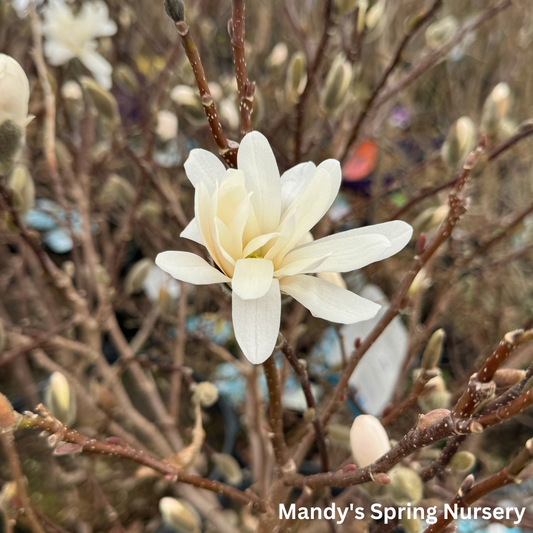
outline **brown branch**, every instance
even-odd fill
[[[324,17],[324,25],[322,35],[315,54],[314,59],[308,70],[308,77],[306,86],[298,101],[296,109],[296,124],[295,141],[294,164],[300,163],[302,152],[302,143],[306,105],[308,100],[315,85],[318,72],[324,58],[326,48],[331,35],[330,29],[333,23],[332,15],[333,5],[333,0],[325,0]]]
[[[416,19],[416,21],[406,33],[401,41],[398,45],[391,61],[383,73],[369,98],[364,105],[358,116],[342,151],[339,159],[344,162],[353,144],[357,139],[360,130],[363,124],[382,90],[385,86],[390,76],[399,64],[406,48],[412,39],[425,24],[431,19],[442,4],[442,0],[434,0],[433,4],[423,15]]]
[[[180,281],[180,293],[178,313],[177,324],[177,335],[173,366],[177,368],[182,368],[184,361],[186,338],[187,298],[187,285]],[[171,386],[169,408],[170,417],[175,421],[178,419],[182,379],[182,372],[173,372],[171,380]]]
[[[317,438],[317,444],[320,454],[323,472],[327,472],[329,468],[328,454],[325,437],[320,421],[317,415],[315,401],[307,373],[300,363],[296,355],[286,339],[283,339],[283,343],[280,349],[284,354],[294,371],[300,382],[307,402],[308,408],[313,411],[313,424]]]
[[[250,491],[246,493],[220,482],[206,479],[196,475],[180,471],[168,464],[151,456],[142,450],[138,450],[123,442],[115,443],[119,439],[111,438],[106,442],[99,441],[85,436],[72,429],[60,425],[55,420],[34,415],[30,416],[24,416],[19,426],[20,429],[37,428],[54,436],[59,432],[63,442],[77,445],[74,451],[126,458],[148,467],[163,475],[170,481],[188,484],[224,495],[229,498],[244,504],[254,504],[258,510],[264,511],[264,502]],[[57,453],[61,453],[60,447]]]
[[[282,387],[278,370],[273,356],[270,356],[263,364],[265,375],[267,382],[269,397],[269,421],[273,435],[272,440],[277,465],[280,470],[287,468],[288,458],[288,452],[283,431]]]
[[[229,166],[233,168],[237,167],[237,157],[238,144],[233,141],[229,141],[224,134],[208,84],[203,66],[197,49],[189,30],[189,27],[185,21],[176,22],[176,27],[181,39],[186,54],[188,58],[196,80],[202,102],[213,137],[219,149],[219,153]]]
[[[503,470],[466,490],[460,490],[449,506],[453,507],[456,503],[459,507],[467,507],[495,490],[510,484],[519,483],[520,481],[519,475],[531,461],[533,457],[533,440],[529,439],[522,450],[512,462]],[[429,526],[424,533],[439,533],[445,529],[447,525],[451,523],[453,518],[445,513],[441,513],[437,519],[436,523]]]
[[[331,397],[322,411],[320,418],[323,428],[338,407],[349,379],[360,360],[402,308],[409,288],[418,273],[450,235],[459,220],[464,208],[463,201],[460,196],[472,169],[479,159],[483,151],[485,140],[483,138],[479,147],[468,157],[460,177],[449,197],[449,211],[447,219],[441,226],[436,234],[420,255],[416,256],[410,268],[403,278],[398,289],[392,299],[390,305],[374,328],[354,351],[343,371]],[[294,457],[297,464],[302,460],[312,440],[314,432],[310,432],[307,436],[303,438],[295,453]]]
[[[13,431],[9,429],[6,431],[0,428],[0,439],[14,480],[16,485],[17,495],[20,501],[20,506],[19,510],[27,519],[30,527],[33,533],[44,533],[44,530],[36,516],[31,505],[31,501],[27,491],[26,480],[22,470],[19,457],[16,448]]]
[[[239,97],[239,105],[241,121],[241,137],[252,131],[253,127],[252,120],[255,83],[248,80],[245,55],[245,0],[232,0],[232,19],[230,19],[228,26],[232,45],[234,61],[234,65]]]

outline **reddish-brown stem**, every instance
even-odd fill
[[[262,500],[250,492],[246,493],[220,482],[207,479],[191,474],[177,470],[168,464],[151,456],[145,452],[131,447],[125,443],[104,442],[89,438],[72,429],[59,426],[57,421],[34,415],[30,416],[24,416],[19,428],[38,428],[54,436],[60,430],[62,442],[78,445],[73,451],[125,458],[129,459],[154,470],[174,482],[179,482],[188,484],[224,495],[243,504],[255,504],[259,510],[264,511],[264,504]]]
[[[177,323],[177,332],[176,347],[174,355],[174,367],[182,369],[185,355],[186,333],[187,303],[187,287],[185,283],[180,283],[180,294]],[[170,417],[175,421],[178,419],[182,379],[182,372],[173,372],[171,380],[171,386],[169,408]]]
[[[191,35],[189,27],[185,21],[181,21],[176,23],[177,30],[181,38],[184,49],[189,61],[195,77],[204,109],[211,131],[213,137],[219,149],[219,153],[229,166],[235,168],[237,167],[237,156],[238,144],[233,141],[229,141],[224,134],[218,115],[213,98],[210,91],[203,66],[197,48]]]
[[[245,53],[245,0],[232,0],[232,18],[229,22],[229,28],[233,52],[235,73],[237,83],[239,98],[239,105],[241,121],[241,137],[252,131],[253,127],[252,120],[255,83],[250,83],[247,76]]]

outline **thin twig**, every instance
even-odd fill
[[[185,353],[186,335],[187,301],[187,285],[180,281],[180,293],[177,323],[177,332],[176,347],[174,355],[174,366],[178,368],[183,367]],[[182,379],[182,372],[173,372],[171,380],[171,386],[169,408],[170,417],[175,421],[178,420]]]

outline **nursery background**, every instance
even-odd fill
[[[146,532],[422,532],[533,530],[533,414],[533,142],[533,4],[527,0],[180,0],[119,2],[115,0],[0,0],[0,492],[1,532]],[[264,183],[281,175],[282,202],[294,201],[280,222],[294,217],[305,235],[290,246],[299,250],[341,242],[320,260],[358,253],[341,235],[370,235],[359,248],[362,256],[381,243],[390,253],[329,272],[312,261],[300,272],[274,262],[279,325],[254,310],[261,283],[238,283],[234,259],[217,242],[235,243],[233,226],[220,223],[224,187],[234,178],[248,207],[266,220],[277,204],[248,185],[252,166]],[[505,519],[455,521],[441,514],[435,524],[408,517],[387,522],[369,518],[372,503],[388,506],[526,507],[521,524]],[[368,511],[363,520],[348,512],[347,520],[280,518],[278,508],[295,502],[297,508],[361,507]],[[270,259],[267,239],[247,248],[240,231],[240,261]],[[322,212],[316,205],[327,200],[329,189],[302,185],[314,170],[327,183],[343,180]],[[272,239],[291,234],[287,224],[262,232]],[[199,257],[184,276],[178,266],[193,253]],[[354,293],[381,306],[362,302],[345,310]],[[290,286],[291,276],[315,289]],[[305,226],[306,211],[321,215]]]

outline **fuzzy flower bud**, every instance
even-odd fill
[[[143,258],[133,265],[133,266],[129,271],[126,277],[125,284],[125,291],[129,294],[134,294],[139,292],[143,289],[143,284],[149,272],[154,266],[154,262],[149,258]]]
[[[368,465],[374,462],[391,449],[388,436],[380,421],[375,417],[371,415],[361,415],[355,418],[350,431],[350,442],[353,456],[355,461],[360,468]]]
[[[320,105],[325,113],[333,113],[340,107],[345,100],[349,88],[351,83],[353,72],[353,68],[341,52],[334,60],[326,78],[325,84],[320,96]]]
[[[457,167],[466,157],[470,152],[473,147],[475,138],[475,126],[472,120],[467,116],[463,116],[454,123],[450,129],[441,150],[441,156],[446,165],[452,168]]]
[[[443,346],[446,336],[444,329],[439,329],[434,332],[429,341],[423,354],[421,364],[421,368],[428,370],[438,366],[443,350]]]
[[[423,486],[422,481],[418,474],[410,468],[400,466],[395,468],[389,473],[391,481],[387,488],[388,490],[388,494],[396,505],[405,505],[409,503],[414,504],[422,499],[423,491]]]
[[[206,381],[199,383],[195,386],[194,391],[193,400],[198,402],[204,407],[209,407],[213,405],[218,399],[218,390],[216,386],[209,382]]]
[[[10,176],[9,183],[9,187],[12,193],[12,200],[14,208],[21,216],[25,214],[34,206],[35,198],[35,186],[31,175],[27,167],[19,164],[13,170]]]
[[[458,451],[452,458],[449,464],[449,468],[454,471],[459,472],[466,472],[470,470],[475,466],[476,460],[475,456],[471,452],[463,451]]]
[[[497,134],[502,121],[506,116],[510,105],[511,91],[509,85],[505,81],[495,86],[487,98],[484,104],[482,119],[482,130],[488,135],[493,136]]]
[[[400,521],[401,525],[406,532],[407,533],[421,533],[422,529],[423,529],[421,520],[416,517],[410,518],[402,517]]]
[[[237,461],[233,456],[226,454],[220,454],[218,453],[213,456],[213,459],[218,468],[225,479],[229,484],[234,486],[238,486],[242,483],[243,477],[241,468]]]
[[[185,8],[183,2],[180,0],[164,0],[164,7],[166,14],[176,23],[185,21]]]
[[[425,33],[426,42],[431,49],[438,49],[452,37],[457,30],[458,26],[457,20],[452,16],[448,16],[429,25]]]
[[[53,416],[66,426],[71,426],[75,421],[77,412],[75,395],[74,395],[66,378],[61,372],[54,372],[50,377],[48,384],[45,391],[45,398],[44,402],[47,408],[49,409]]]
[[[197,90],[194,89],[186,85],[178,85],[171,90],[170,97],[178,106],[180,106],[188,122],[195,126],[201,126],[205,124],[205,114],[203,105]]]
[[[420,406],[425,413],[429,413],[430,411],[444,409],[449,409],[451,401],[451,393],[446,390],[433,390],[428,394],[424,396],[419,396],[418,402]]]
[[[200,518],[194,509],[185,501],[169,497],[163,497],[159,503],[159,509],[164,523],[181,533],[200,533],[201,529]]]
[[[286,61],[288,57],[288,50],[287,45],[283,42],[281,42],[276,44],[267,58],[266,61],[267,66],[273,69],[276,69],[282,66]]]
[[[86,91],[94,106],[100,115],[111,122],[115,122],[119,117],[118,106],[115,97],[108,91],[103,88],[91,78],[87,77],[82,77],[80,81],[85,91]]]
[[[99,196],[102,203],[115,205],[126,208],[133,202],[136,194],[134,187],[125,179],[118,175],[113,175],[109,177],[101,191]]]
[[[449,416],[450,412],[448,409],[436,409],[431,411],[424,415],[419,416],[417,424],[416,429],[421,430],[425,429],[435,424],[441,420]]]
[[[300,95],[302,94],[307,84],[307,67],[305,55],[302,52],[298,51],[291,58],[287,71],[285,87],[285,91],[286,99],[291,103],[295,103]]]
[[[525,370],[518,369],[506,368],[496,370],[496,371],[493,377],[494,382],[498,388],[508,388],[513,386],[521,382],[525,378],[526,374]]]

